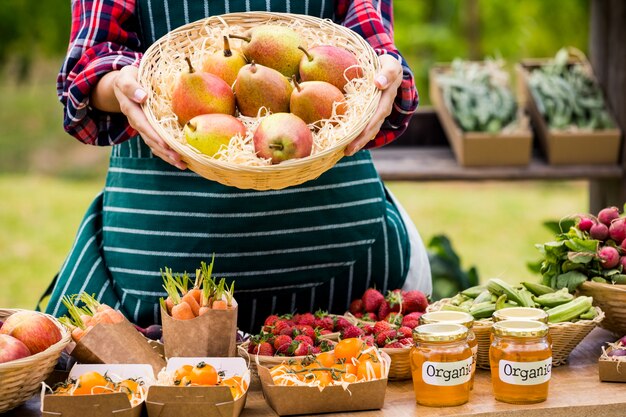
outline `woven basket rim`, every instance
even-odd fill
[[[345,137],[340,138],[334,145],[315,154],[304,158],[288,160],[275,165],[252,166],[242,165],[213,158],[203,154],[192,147],[178,140],[165,132],[158,122],[147,101],[141,105],[150,125],[154,128],[167,144],[184,157],[203,167],[218,170],[231,176],[236,175],[267,176],[267,182],[272,184],[273,178],[269,176],[305,169],[319,162],[319,166],[324,166],[326,170],[332,167],[337,161],[326,167],[329,158],[335,158],[340,159],[346,146],[361,133],[355,129],[361,124],[365,127],[370,117],[374,114],[382,93],[379,89],[374,89],[370,95],[366,96],[367,100],[364,112]],[[357,33],[328,19],[323,19],[312,16],[290,13],[266,12],[240,12],[212,16],[194,21],[170,31],[155,42],[146,50],[139,65],[139,72],[140,82],[151,92],[151,85],[145,85],[150,77],[144,76],[148,67],[160,56],[159,51],[160,46],[176,36],[214,24],[228,25],[228,21],[239,20],[247,21],[258,19],[266,23],[290,20],[297,20],[309,26],[315,25],[320,31],[331,30],[334,35],[357,43],[364,48],[364,52],[370,57],[374,71],[378,71],[380,67],[380,62],[374,49]],[[283,188],[288,185],[281,184],[279,188]],[[190,167],[200,175],[205,176],[201,173]],[[220,179],[210,178],[220,182]]]
[[[585,281],[580,285],[590,290],[595,290],[607,292],[613,292],[613,291],[621,293],[626,293],[626,285],[622,284],[603,283],[591,281]]]

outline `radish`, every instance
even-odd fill
[[[609,246],[604,246],[598,251],[598,255],[601,264],[604,269],[611,269],[617,266],[620,261],[619,253],[616,248]]]
[[[626,256],[622,256],[621,258],[620,256],[620,264],[622,267],[622,271],[625,271],[626,273]]]
[[[617,207],[613,206],[612,207],[608,207],[601,210],[598,215],[598,219],[599,221],[607,226],[609,226],[613,220],[619,218],[619,210]]]
[[[617,341],[617,343],[621,344],[622,346],[626,347],[626,335],[624,336]]]
[[[610,238],[614,240],[618,245],[626,239],[626,218],[618,218],[612,222],[609,228],[609,234]]]
[[[591,227],[589,232],[591,237],[594,239],[603,241],[607,239],[609,236],[609,229],[605,224],[601,223],[596,223]]]
[[[593,220],[587,217],[581,217],[579,222],[578,225],[579,230],[583,231],[588,232],[594,224]]]

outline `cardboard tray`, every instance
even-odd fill
[[[521,111],[522,106],[519,106],[517,121],[519,128],[514,131],[497,133],[479,132],[464,132],[455,120],[449,110],[445,105],[441,88],[437,81],[437,75],[444,73],[450,66],[441,64],[431,68],[429,75],[430,96],[439,118],[458,163],[463,166],[521,166],[528,165],[531,159],[532,149],[532,133],[528,124],[528,120],[523,115]]]
[[[531,71],[547,63],[551,59],[534,59],[530,60],[524,60],[516,66],[518,95],[529,113],[532,123],[535,128],[540,145],[549,163],[553,165],[582,164],[588,165],[611,164],[617,164],[620,156],[621,133],[618,128],[590,131],[562,131],[550,129],[540,112],[528,86],[528,82]],[[616,127],[615,119],[609,109],[609,115]],[[571,59],[571,63],[582,63],[576,59]]]
[[[599,370],[599,377],[600,381],[609,382],[622,382],[626,383],[626,361],[620,360],[616,360],[606,359],[604,355],[599,358],[598,362]],[[610,347],[606,349],[607,354],[613,349]]]
[[[247,397],[247,390],[241,397],[234,401],[229,387],[224,386],[208,387],[195,386],[185,387],[152,385],[149,389],[145,404],[147,409],[148,417],[178,417],[183,416],[206,417],[239,417],[245,405]],[[237,375],[243,375],[249,390],[250,382],[250,376],[246,362],[243,358],[234,358],[178,357],[169,359],[166,369],[167,372],[172,372],[184,365],[194,365],[202,361],[212,365],[219,371],[223,371],[226,377]]]
[[[384,402],[388,378],[365,382],[353,383],[346,389],[341,386],[327,386],[321,390],[317,387],[299,386],[284,386],[274,385],[269,369],[259,364],[258,370],[264,397],[272,409],[280,416],[287,415],[314,414],[336,412],[344,412],[382,409]],[[387,362],[389,370],[390,358],[383,351],[382,356]]]
[[[143,409],[143,403],[132,407],[126,394],[121,392],[107,394],[70,396],[66,395],[42,395],[42,417],[48,417],[140,417]],[[100,364],[77,364],[70,370],[69,377],[76,378],[87,372],[96,371],[102,374],[106,373],[113,378],[118,377],[122,379],[129,378],[142,378],[148,387],[153,382],[154,376],[150,365],[122,365]]]

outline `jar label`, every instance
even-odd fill
[[[551,377],[552,359],[551,357],[542,361],[530,362],[516,362],[504,360],[500,360],[499,365],[499,376],[500,380],[506,383],[516,385],[535,385],[544,383],[549,381]]]
[[[466,383],[470,380],[473,358],[471,357],[464,360],[452,362],[435,362],[427,361],[422,364],[422,379],[426,384],[438,386],[452,386]]]

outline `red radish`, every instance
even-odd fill
[[[600,259],[601,266],[605,269],[610,269],[616,267],[620,261],[619,253],[614,247],[608,246],[604,246],[598,251],[598,255]]]
[[[579,222],[578,225],[579,230],[583,231],[588,232],[594,224],[593,220],[587,217],[581,217]]]
[[[603,241],[607,239],[609,236],[609,230],[607,226],[605,224],[601,223],[597,223],[592,226],[590,230],[590,236],[594,239]]]
[[[617,341],[618,344],[619,342],[622,346],[626,347],[626,335],[624,336]]]
[[[622,271],[626,271],[626,256],[622,256],[621,258],[620,256],[620,261],[619,263],[622,267]]]
[[[620,252],[626,254],[626,238],[625,241],[624,239],[620,245],[619,249],[622,251]]]
[[[598,215],[598,220],[602,223],[607,226],[609,226],[613,220],[619,218],[619,210],[617,207],[613,206],[612,207],[608,207],[601,210]]]
[[[609,232],[610,238],[614,240],[618,245],[626,239],[626,218],[619,218],[612,222],[609,228]]]

